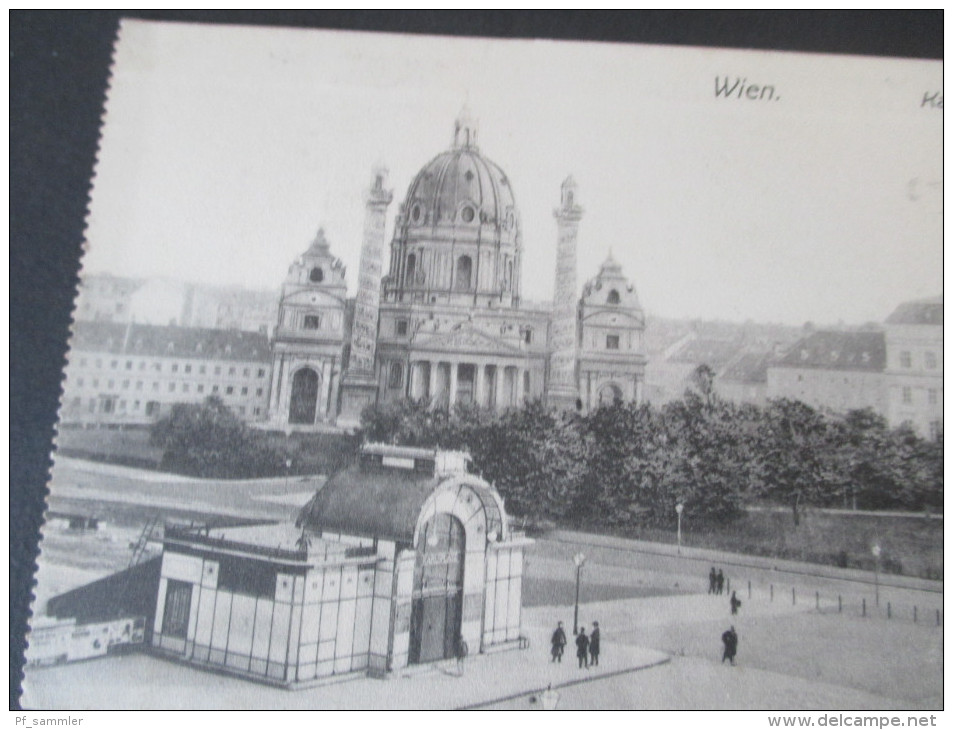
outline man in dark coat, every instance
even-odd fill
[[[716,588],[717,578],[715,569],[712,565],[709,575],[709,587],[708,594],[716,594]]]
[[[588,669],[589,665],[588,660],[589,638],[586,636],[584,627],[580,627],[575,641],[577,648],[577,656],[579,663],[579,669],[584,667]]]
[[[716,582],[717,586],[716,594],[720,595],[723,593],[725,578],[723,573],[720,568],[717,572]]]
[[[730,629],[722,634],[722,640],[724,648],[722,664],[727,658],[732,666],[735,664],[735,658],[737,651],[738,641],[738,637],[733,625]]]
[[[567,638],[563,627],[563,623],[560,621],[551,638],[551,644],[552,662],[561,662],[565,646],[567,643]]]
[[[593,622],[593,628],[589,638],[589,644],[590,666],[598,666],[599,662],[600,646],[600,633],[599,624],[598,621]]]
[[[730,599],[731,615],[737,615],[738,609],[742,604],[741,600],[736,597],[736,591],[732,591],[732,594]]]

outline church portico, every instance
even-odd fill
[[[414,356],[410,363],[410,373],[407,397],[416,400],[429,400],[434,407],[446,407],[450,404],[471,404],[493,410],[520,405],[524,400],[541,394],[531,386],[542,381],[542,363],[535,367],[524,362],[489,362],[474,359],[472,355],[435,354],[427,357]]]

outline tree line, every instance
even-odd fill
[[[650,404],[617,403],[586,414],[556,413],[537,400],[499,414],[463,404],[448,410],[431,410],[426,402],[406,400],[366,409],[361,418],[365,440],[470,451],[476,471],[498,488],[511,514],[534,520],[550,520],[569,525],[672,526],[676,520],[675,504],[682,504],[695,525],[729,523],[752,504],[786,505],[796,526],[805,507],[841,507],[863,509],[942,510],[942,435],[936,440],[921,439],[910,427],[890,428],[883,417],[869,409],[838,415],[821,412],[797,400],[771,400],[764,407],[724,400],[714,391],[711,371],[703,366],[695,374],[693,386],[681,399],[656,407]]]
[[[318,470],[329,473],[349,463],[362,440],[470,451],[476,471],[499,489],[511,514],[531,520],[577,525],[672,527],[676,520],[675,505],[681,503],[695,526],[728,524],[752,504],[786,505],[796,526],[805,507],[841,507],[863,509],[942,510],[943,439],[923,440],[910,427],[889,428],[884,418],[870,410],[851,411],[844,415],[826,414],[798,401],[779,398],[762,407],[723,400],[715,393],[710,370],[700,368],[684,397],[657,407],[650,404],[618,403],[584,414],[555,412],[536,400],[498,414],[466,404],[436,411],[423,401],[404,400],[364,410],[359,434],[320,434],[295,440],[250,428],[214,396],[199,404],[179,404],[152,427],[151,443],[164,449],[161,469],[200,477],[229,478],[270,477]]]

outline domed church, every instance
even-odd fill
[[[643,345],[644,316],[635,289],[610,255],[577,299],[577,237],[583,214],[572,177],[562,183],[555,212],[557,260],[554,301],[542,304],[526,302],[521,295],[523,240],[515,193],[504,170],[480,151],[476,121],[465,109],[454,123],[451,147],[427,162],[412,181],[397,211],[386,274],[382,262],[388,211],[393,195],[386,187],[387,170],[375,170],[365,198],[365,217],[357,296],[352,308],[344,297],[344,269],[322,234],[291,266],[282,290],[274,347],[275,358],[270,403],[271,424],[287,430],[307,430],[325,425],[356,426],[364,406],[410,398],[427,401],[436,409],[464,402],[499,411],[539,397],[554,408],[587,411],[614,400],[640,400],[645,364]]]

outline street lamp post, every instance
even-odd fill
[[[574,609],[573,635],[578,634],[578,617],[580,586],[580,578],[581,570],[586,561],[586,556],[581,552],[573,555],[573,561],[576,566],[575,600]]]
[[[880,564],[881,548],[879,544],[875,543],[870,550],[875,558],[875,601],[877,606],[879,606],[879,572]]]
[[[684,505],[680,502],[675,505],[675,510],[677,514],[677,554],[681,556],[681,522],[682,514],[684,509]]]

